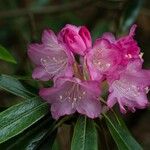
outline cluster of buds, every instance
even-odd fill
[[[67,24],[57,35],[52,30],[48,29],[43,31],[41,43],[30,44],[28,48],[28,55],[35,66],[32,76],[35,79],[44,81],[53,80],[54,84],[53,87],[43,88],[40,90],[39,95],[51,105],[51,115],[56,119],[64,115],[68,115],[76,112],[83,114],[91,118],[96,118],[101,114],[103,106],[100,101],[103,91],[102,85],[107,84],[108,88],[108,97],[106,101],[109,108],[113,107],[117,102],[119,105],[121,113],[125,113],[129,110],[134,112],[136,108],[141,109],[147,107],[149,103],[147,97],[148,90],[150,85],[150,70],[142,69],[143,59],[140,50],[134,37],[136,25],[132,26],[128,35],[117,39],[115,37],[112,33],[104,33],[101,37],[97,38],[93,45],[90,33],[84,25],[79,27]]]

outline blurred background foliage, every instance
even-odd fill
[[[150,68],[150,45],[149,41],[150,37],[150,26],[149,28],[150,20],[150,1],[148,0],[142,1],[144,0],[78,0],[74,1],[68,0],[5,0],[0,0],[0,44],[8,50],[15,58],[18,64],[11,64],[0,60],[0,74],[9,74],[15,76],[24,82],[28,83],[28,86],[34,86],[36,88],[42,84],[36,81],[31,82],[31,76],[32,66],[27,56],[27,45],[32,42],[40,42],[41,34],[45,28],[49,28],[53,29],[56,33],[66,24],[82,25],[86,25],[89,29],[91,31],[93,40],[98,37],[102,35],[103,32],[113,32],[117,37],[123,35],[128,34],[129,28],[135,22],[138,26],[135,37],[141,49],[144,54],[144,68]],[[128,126],[132,131],[133,134],[136,138],[142,145],[145,150],[148,150],[150,146],[150,130],[149,126],[150,122],[150,112],[147,108],[147,110],[138,111],[134,114],[130,114],[130,113],[126,115],[126,121]],[[0,108],[1,111],[10,106],[20,101],[17,97],[1,91]],[[65,146],[65,142],[61,143],[66,147]],[[66,128],[62,129],[66,132]],[[59,137],[60,140],[63,137]]]

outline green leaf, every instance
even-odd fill
[[[81,116],[77,121],[76,125],[75,126],[73,137],[71,145],[71,150],[98,150],[98,143],[96,127],[95,128],[94,120],[84,117],[86,116]]]
[[[2,149],[17,150],[15,149],[23,150],[36,149],[39,142],[41,142],[45,136],[49,131],[50,128],[51,130],[54,121],[50,116],[50,114],[49,114],[45,117],[44,117],[39,121],[35,124],[29,128],[27,129],[29,130],[25,131],[17,136],[15,136],[15,137],[0,145],[0,149]]]
[[[16,64],[17,63],[13,56],[2,46],[0,44],[0,59],[8,62],[15,63]]]
[[[56,138],[52,147],[52,150],[60,150],[61,149],[60,146],[58,139]]]
[[[48,113],[48,108],[45,102],[44,104],[39,98],[32,98],[16,105],[15,105],[0,113],[0,143],[2,143],[11,138],[17,135],[22,132],[40,119]]]
[[[19,96],[23,98],[28,98],[35,97],[36,95],[27,90],[22,84],[22,83],[15,78],[12,77],[7,75],[0,75],[0,89],[2,89],[11,93],[15,95]]]
[[[114,121],[107,116],[108,115],[103,114],[105,118],[106,122],[106,123],[111,134],[113,138],[116,143],[119,150],[142,150],[142,148],[131,135],[124,127],[125,124],[123,122],[122,126],[121,123],[119,126],[119,123]]]
[[[143,0],[131,0],[130,2],[129,0],[125,7],[123,12],[122,17],[120,21],[120,30],[124,32],[124,31],[128,30],[128,29],[135,21],[138,15],[143,2]]]

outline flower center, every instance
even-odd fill
[[[56,54],[51,56],[44,57],[46,58],[41,58],[41,63],[44,68],[45,68],[46,72],[47,72],[51,75],[53,76],[63,71],[64,71],[65,68],[68,62],[67,59],[68,61],[66,54],[64,53],[60,54]]]
[[[71,83],[71,85],[64,89],[64,92],[58,95],[58,97],[59,101],[63,102],[66,101],[70,102],[72,104],[72,108],[74,108],[80,100],[82,100],[85,95],[86,95],[86,91],[83,90],[79,84],[75,83]]]

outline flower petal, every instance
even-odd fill
[[[109,92],[110,90],[110,95],[109,95],[107,103],[109,107],[113,107],[113,105],[117,102],[119,103],[120,109],[122,113],[126,113],[126,111],[125,107],[126,107],[133,112],[135,111],[135,108],[139,108],[141,109],[147,107],[149,102],[148,101],[146,94],[147,94],[147,89],[150,85],[150,70],[145,70],[141,68],[142,66],[140,60],[135,60],[130,62],[125,70],[120,74],[120,78],[118,80],[114,80],[110,85]],[[137,69],[136,67],[137,65]]]
[[[60,119],[58,118],[65,115],[69,115],[75,113],[76,110],[73,108],[72,109],[72,104],[65,101],[66,102],[60,103],[54,103],[51,107],[51,109],[52,117],[57,120],[58,119]]]
[[[42,69],[50,75],[48,76],[52,78],[54,77],[56,78],[63,75],[72,76],[72,69],[71,67],[74,61],[74,59],[73,54],[64,47],[65,46],[59,43],[58,42],[57,38],[53,31],[48,29],[49,30],[44,30],[42,37],[42,44],[30,44],[28,50],[28,54],[33,63],[44,68]],[[41,75],[43,75],[36,72],[40,69],[38,69],[33,73],[33,77],[41,80],[45,80],[47,79],[43,77],[42,79]],[[48,79],[50,79],[49,77]]]
[[[36,67],[33,72],[32,74],[32,78],[34,79],[43,80],[41,81],[46,81],[50,79],[51,78],[49,74],[46,72],[44,68],[40,66],[41,67]]]
[[[75,111],[79,111],[78,112],[86,115],[91,118],[93,118],[98,117],[101,111],[101,106],[99,101],[98,98],[99,97],[101,92],[100,90],[99,83],[95,81],[81,81],[80,79],[74,78],[64,78],[60,77],[62,78],[57,78],[57,79],[54,84],[55,84],[54,87],[45,89],[41,89],[39,95],[49,103],[51,104],[51,109],[53,117],[57,119],[58,118],[63,115],[68,114],[74,113]]]
[[[82,26],[79,31],[79,34],[82,38],[87,48],[91,48],[92,44],[92,41],[90,33],[88,29],[84,26]]]
[[[115,37],[112,33],[108,32],[107,32],[103,34],[102,37],[103,38],[108,40],[109,42],[114,43],[116,41]]]
[[[116,47],[107,40],[105,39],[97,39],[92,50],[90,50],[88,54],[87,54],[85,58],[86,60],[87,66],[89,70],[91,76],[93,80],[101,80],[103,77],[103,75],[107,75],[113,72],[118,66],[121,61],[121,55],[117,47]]]

